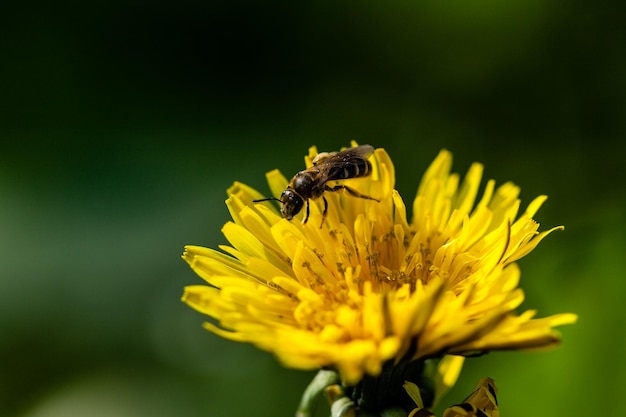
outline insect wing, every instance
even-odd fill
[[[325,181],[346,179],[358,177],[367,174],[370,168],[370,164],[366,159],[373,153],[374,149],[371,145],[361,145],[356,147],[347,149],[333,154],[319,162],[316,166],[319,169],[321,178]]]

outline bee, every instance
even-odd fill
[[[363,194],[345,185],[328,186],[327,182],[335,180],[343,180],[368,176],[373,168],[367,158],[373,153],[374,149],[371,145],[361,145],[338,152],[326,152],[318,154],[312,161],[311,167],[297,173],[291,180],[279,198],[271,197],[252,201],[257,202],[275,200],[281,202],[281,213],[284,218],[290,220],[301,211],[306,204],[306,213],[302,223],[306,224],[309,217],[309,200],[322,197],[324,205],[321,228],[328,209],[328,204],[323,192],[334,192],[343,190],[355,197],[372,200],[379,202],[379,200]]]

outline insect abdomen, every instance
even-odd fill
[[[328,180],[337,180],[355,178],[365,176],[369,174],[371,170],[371,165],[369,161],[365,159],[360,160],[356,160],[349,163],[342,164],[334,166],[329,170],[328,175]]]

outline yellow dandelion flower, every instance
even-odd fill
[[[357,197],[341,191],[323,193],[329,204],[325,219],[322,199],[310,200],[310,219],[303,225],[304,209],[291,222],[282,217],[274,202],[253,202],[264,197],[260,192],[237,182],[229,189],[226,204],[233,220],[221,229],[229,244],[220,246],[221,251],[195,246],[186,246],[183,258],[208,285],[186,286],[182,301],[213,319],[204,326],[219,336],[235,341],[251,343],[274,354],[287,366],[300,369],[330,368],[338,371],[345,386],[354,385],[365,377],[380,375],[386,363],[396,364],[451,354],[465,355],[494,350],[546,347],[556,344],[560,337],[553,327],[576,321],[574,314],[559,314],[537,320],[534,310],[516,313],[525,296],[518,286],[520,271],[514,262],[532,251],[545,236],[562,226],[539,232],[533,217],[547,197],[537,197],[520,213],[519,188],[510,182],[497,187],[489,180],[478,199],[483,167],[474,163],[461,183],[460,176],[451,172],[452,154],[442,150],[426,172],[420,184],[408,218],[405,203],[394,187],[395,177],[393,164],[384,149],[376,149],[369,158],[372,170],[369,176],[335,182],[379,201]],[[277,199],[289,182],[277,169],[267,174],[268,186]],[[309,168],[318,151],[313,146],[305,160]]]

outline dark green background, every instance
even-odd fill
[[[309,146],[334,151],[354,140],[386,148],[396,164],[397,188],[410,203],[422,172],[442,147],[454,152],[456,172],[464,172],[474,160],[486,164],[486,177],[519,183],[524,205],[541,193],[551,197],[536,217],[545,229],[563,223],[567,230],[553,234],[521,263],[526,308],[538,308],[540,316],[572,310],[580,315],[579,324],[563,328],[564,346],[548,353],[496,353],[469,361],[457,387],[446,399],[447,404],[461,401],[481,376],[493,376],[500,388],[502,416],[621,415],[626,411],[620,396],[626,383],[623,326],[625,226],[623,161],[626,148],[626,37],[622,2],[493,1],[361,2],[355,4],[233,1],[161,5],[133,2],[68,7],[25,4],[2,12],[0,51],[0,273],[0,415],[34,417],[67,416],[291,416],[311,373],[282,369],[271,356],[246,345],[223,341],[201,329],[202,317],[179,301],[184,286],[201,282],[179,257],[185,243],[214,247],[225,242],[219,229],[229,218],[224,202],[226,188],[237,179],[267,192],[263,173],[278,167],[288,176],[301,169]]]

